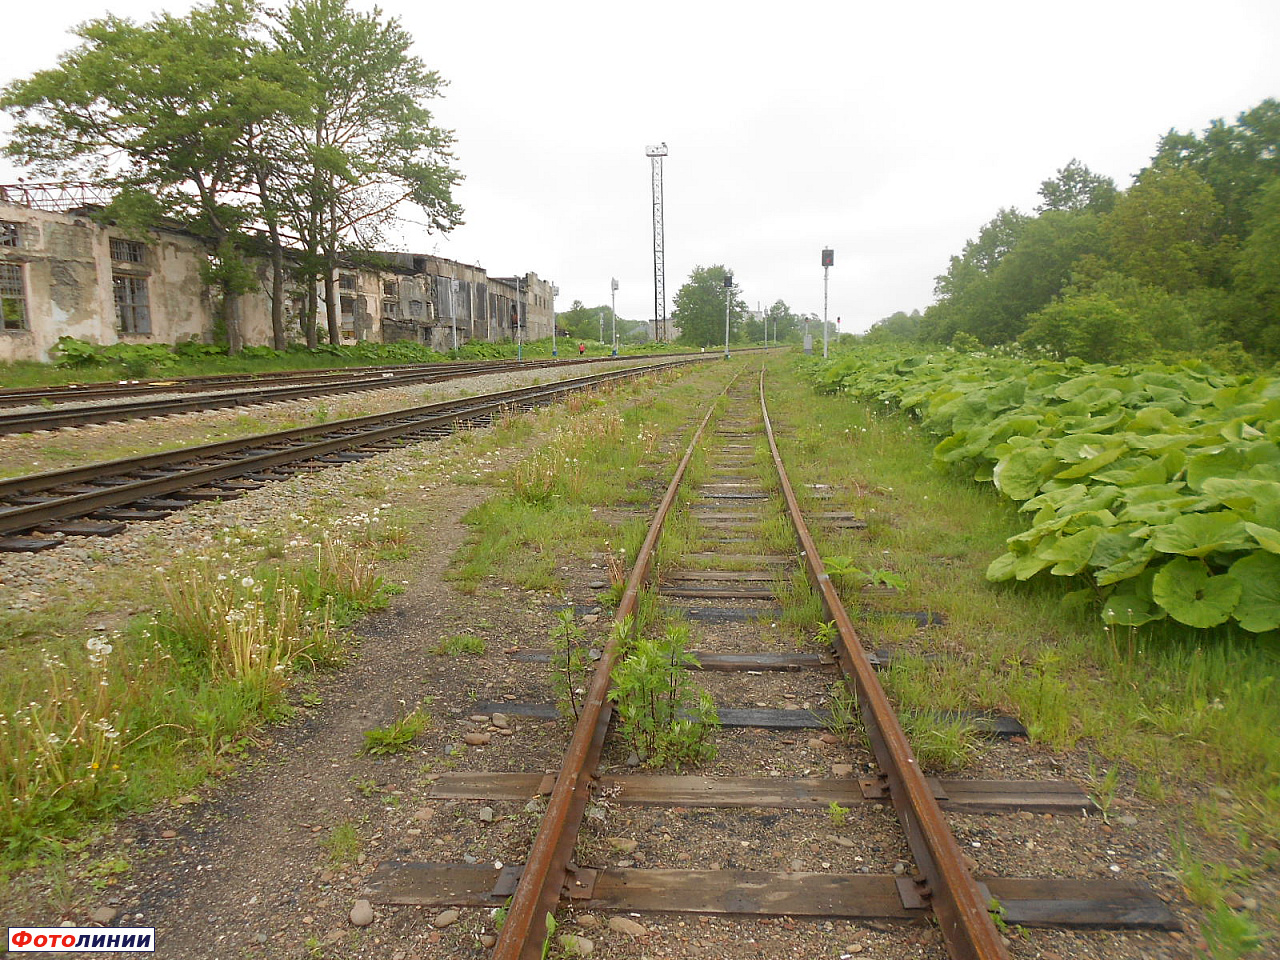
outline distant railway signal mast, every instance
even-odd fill
[[[664,249],[663,193],[663,159],[668,153],[667,144],[663,143],[646,147],[646,154],[651,160],[654,253],[654,286],[655,296],[654,319],[654,341],[667,340]]]

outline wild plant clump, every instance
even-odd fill
[[[710,696],[690,680],[690,669],[696,663],[687,649],[688,628],[675,623],[660,637],[640,637],[629,648],[626,656],[615,668],[609,697],[616,704],[622,733],[646,764],[653,767],[671,766],[676,769],[711,761],[718,751],[712,737],[719,726],[718,714]],[[615,628],[626,634],[629,625],[624,623]]]

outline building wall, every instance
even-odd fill
[[[19,278],[21,308],[14,307],[14,297],[5,295],[4,329],[0,331],[0,361],[49,360],[49,351],[63,335],[107,345],[122,341],[174,343],[184,339],[205,337],[213,330],[212,301],[199,274],[206,250],[199,240],[177,232],[154,231],[143,241],[134,241],[116,229],[99,225],[85,216],[49,212],[0,201],[0,280]],[[117,307],[118,296],[125,296],[128,325]]]
[[[216,298],[199,276],[208,252],[202,240],[175,230],[155,230],[139,243],[113,228],[72,213],[54,213],[0,201],[0,361],[49,359],[49,351],[63,335],[106,345],[121,341],[171,343],[191,338],[212,341],[216,328]],[[412,340],[443,352],[472,340],[498,341],[515,335],[509,319],[517,294],[517,278],[491,278],[483,267],[425,255],[383,253],[384,266],[344,264],[335,273],[343,342]],[[245,345],[272,345],[270,262],[264,257],[254,263],[259,287],[242,298],[242,332]],[[518,279],[520,312],[525,339],[550,337],[553,323],[552,285],[531,272]],[[285,290],[285,337],[300,343],[305,291],[291,284]],[[317,284],[320,337],[327,340],[322,284]]]

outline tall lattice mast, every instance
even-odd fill
[[[654,319],[654,340],[667,340],[667,325],[665,287],[663,201],[663,159],[668,153],[667,144],[663,143],[646,147],[646,154],[651,160],[653,223],[654,251],[654,284],[655,296]]]

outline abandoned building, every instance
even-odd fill
[[[46,361],[60,336],[69,336],[105,345],[121,342],[176,343],[187,339],[213,342],[218,320],[217,294],[202,281],[201,269],[209,255],[207,241],[181,229],[157,228],[142,240],[93,219],[89,206],[49,209],[50,203],[11,192],[0,199],[0,363],[21,360]],[[495,341],[513,338],[518,315],[521,336],[529,340],[552,336],[555,287],[531,272],[519,277],[489,277],[485,268],[427,255],[379,253],[338,268],[335,278],[340,304],[340,326],[343,342],[412,340],[443,352],[472,340]],[[272,345],[269,265],[258,264],[259,288],[245,297],[242,329],[245,345]],[[306,291],[289,288],[284,305],[287,338],[296,343],[304,339],[299,325]],[[321,329],[325,326],[322,283],[317,282]]]

